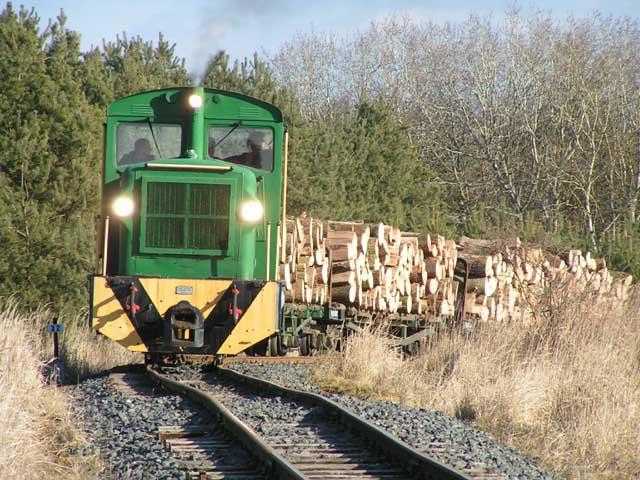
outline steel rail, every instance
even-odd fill
[[[428,456],[389,434],[375,425],[363,419],[348,409],[327,398],[315,393],[292,389],[261,379],[219,366],[216,371],[233,381],[245,384],[260,391],[273,393],[321,407],[336,415],[346,428],[359,434],[391,457],[412,474],[412,478],[428,480],[472,480],[470,477]]]
[[[225,357],[220,360],[220,365],[249,364],[312,364],[322,360],[322,356],[228,356],[230,357]]]
[[[169,390],[185,396],[198,403],[218,416],[225,428],[250,452],[263,464],[270,478],[282,480],[304,480],[304,475],[261,439],[220,402],[212,396],[203,391],[172,379],[154,370],[151,366],[147,366],[146,372],[154,382],[160,384]]]

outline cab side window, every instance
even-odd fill
[[[216,126],[209,128],[208,154],[210,158],[214,158],[258,169],[271,171],[273,167],[273,131],[269,128],[240,127],[236,125],[222,127]]]
[[[150,126],[148,122],[123,122],[117,126],[117,165],[120,166],[143,163],[163,158],[176,158],[180,156],[181,152],[182,126],[175,124],[154,124]]]

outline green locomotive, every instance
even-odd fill
[[[149,357],[167,354],[191,354],[233,355],[277,339],[285,297],[281,285],[275,281],[279,233],[284,214],[283,205],[286,171],[286,133],[281,112],[274,106],[240,94],[197,87],[148,91],[117,100],[108,107],[105,130],[100,257],[99,274],[92,276],[90,284],[91,321],[95,329],[131,350],[147,353]]]

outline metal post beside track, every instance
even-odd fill
[[[44,365],[45,378],[51,383],[55,385],[60,385],[62,380],[63,372],[63,366],[59,356],[59,338],[58,334],[63,331],[63,325],[58,322],[58,317],[53,317],[52,322],[47,327],[48,332],[53,335],[53,358]]]
[[[54,358],[59,358],[59,338],[58,334],[62,326],[58,324],[58,318],[54,317],[51,325],[51,329],[53,334]]]

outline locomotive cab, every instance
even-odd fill
[[[283,155],[285,136],[281,111],[273,106],[241,94],[197,87],[166,89],[140,93],[116,101],[108,107],[105,135],[101,224],[98,273],[91,277],[90,292],[91,321],[94,328],[131,350],[145,352],[150,355],[201,354],[223,355],[240,353],[276,334],[282,312],[283,296],[280,284],[275,281],[279,231],[283,213]]]

